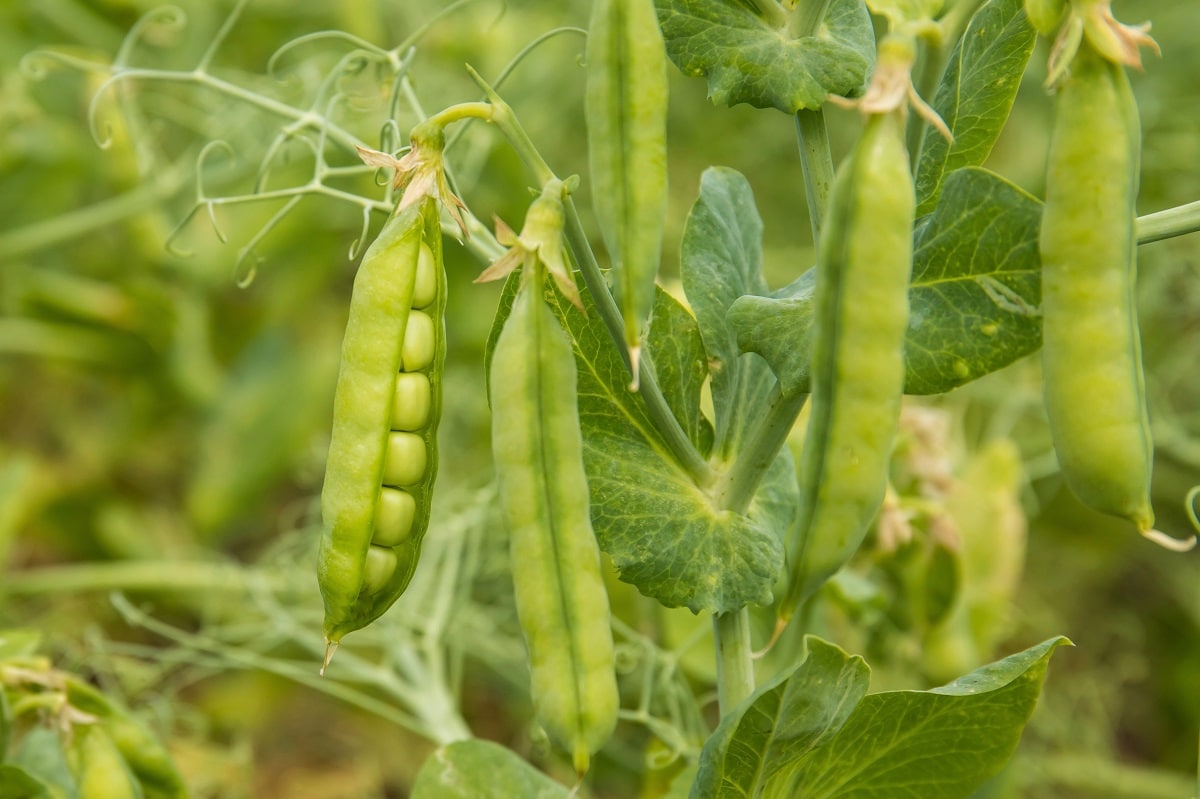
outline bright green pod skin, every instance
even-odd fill
[[[855,149],[836,174],[819,250],[811,366],[811,407],[800,467],[801,509],[797,525],[798,537],[787,595],[779,609],[780,619],[789,619],[798,604],[814,592],[857,551],[881,505],[886,490],[890,457],[898,426],[904,379],[903,347],[908,318],[908,288],[912,264],[912,242],[915,201],[901,114],[872,115]]]
[[[1085,40],[1058,91],[1054,126],[1049,151],[1045,201],[1039,243],[1042,265],[1043,338],[1042,356],[1045,402],[1055,449],[1067,484],[1080,500],[1095,510],[1131,520],[1143,533],[1152,530],[1154,519],[1150,498],[1153,450],[1148,421],[1136,309],[1136,260],[1135,207],[1140,171],[1140,130],[1136,106],[1123,68],[1104,59]]]
[[[615,727],[619,707],[608,597],[603,581],[599,549],[592,529],[577,406],[576,367],[569,339],[542,300],[537,280],[529,280],[521,289],[496,344],[491,369],[493,450],[500,487],[501,504],[511,536],[511,558],[518,618],[525,636],[531,669],[531,689],[536,717],[553,741],[571,754],[578,775],[587,772],[591,755],[607,741]]]
[[[624,320],[625,341],[633,357],[638,353],[640,334],[653,306],[667,202],[666,128],[668,101],[667,58],[653,0],[595,0],[589,27],[586,56],[587,78],[585,106],[593,203],[599,226],[612,261],[614,285]]]
[[[75,776],[77,796],[81,799],[144,799],[144,794],[139,783],[114,742],[102,725],[78,725],[72,730],[73,737],[68,754],[68,761]]]
[[[318,581],[325,605],[324,633],[329,644],[337,644],[346,633],[363,628],[384,613],[406,589],[414,573],[429,518],[432,488],[437,469],[436,437],[441,405],[441,372],[445,355],[444,316],[446,293],[436,201],[429,199],[393,215],[367,251],[355,279],[334,403],[334,421],[321,504],[324,527],[318,559]],[[415,411],[394,409],[406,335],[412,313],[422,250],[433,262],[437,289],[429,305],[420,311],[431,323],[424,332],[432,336],[412,373],[426,376],[430,387],[424,427],[403,432],[407,451],[423,455],[423,465],[397,462],[395,451],[389,459],[389,441],[394,437],[392,417],[410,428]],[[384,509],[378,545],[394,547],[395,565],[390,574],[380,567],[393,561],[374,553],[369,581],[366,562],[374,539],[381,487],[388,483],[389,474],[412,499],[413,514],[397,514],[395,506]],[[409,530],[396,527],[397,518],[410,524]]]

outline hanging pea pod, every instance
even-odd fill
[[[1057,92],[1055,120],[1048,158],[1045,201],[1039,243],[1042,265],[1043,342],[1042,355],[1046,409],[1055,448],[1067,484],[1085,504],[1101,512],[1131,520],[1143,535],[1175,551],[1192,548],[1196,540],[1178,541],[1155,530],[1150,497],[1153,449],[1147,411],[1136,305],[1136,256],[1135,207],[1140,171],[1140,126],[1136,105],[1123,67],[1094,45],[1090,31],[1078,47]]]
[[[667,199],[666,128],[668,98],[666,53],[652,0],[595,0],[588,34],[586,112],[593,201],[601,232],[612,261],[615,289],[624,320],[625,341],[630,356],[633,385],[636,389],[641,336],[655,298],[654,283],[658,268]]]
[[[502,510],[511,536],[512,568],[518,616],[528,649],[535,715],[551,739],[569,753],[580,777],[588,770],[590,758],[614,732],[619,706],[608,598],[602,576],[599,548],[592,529],[577,406],[575,361],[569,339],[542,298],[541,264],[528,264],[522,286],[496,343],[491,368],[493,449],[500,486]]]
[[[876,81],[859,106],[869,113],[863,135],[836,174],[819,246],[811,359],[811,410],[800,465],[801,506],[788,591],[778,610],[781,629],[801,601],[810,595],[856,552],[882,503],[887,485],[890,455],[898,427],[905,372],[903,346],[908,317],[908,287],[911,271],[915,194],[905,142],[904,121],[913,48],[910,41],[891,37],[881,42]]]
[[[99,725],[80,725],[73,728],[73,738],[67,752],[69,765],[75,777],[77,796],[81,799],[144,799],[144,794],[139,783],[115,744],[104,728]]]
[[[437,469],[436,436],[441,404],[441,373],[445,355],[444,316],[446,295],[437,205],[430,197],[393,215],[365,254],[354,285],[334,403],[334,421],[322,499],[324,528],[319,555],[318,580],[325,604],[325,635],[331,650],[345,634],[365,626],[384,613],[406,589],[414,572],[430,513],[432,488]]]

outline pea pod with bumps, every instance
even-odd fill
[[[1140,171],[1140,127],[1136,105],[1123,66],[1108,59],[1087,36],[1080,41],[1057,91],[1055,119],[1048,158],[1045,202],[1039,241],[1042,269],[1043,336],[1042,358],[1046,409],[1055,448],[1067,485],[1089,508],[1132,521],[1144,536],[1176,551],[1192,548],[1196,540],[1178,541],[1155,530],[1150,497],[1153,449],[1148,419],[1136,305],[1136,250],[1135,207]]]
[[[797,607],[849,559],[860,546],[885,496],[891,451],[897,431],[905,373],[903,347],[908,318],[915,196],[904,133],[907,78],[914,46],[907,40],[892,37],[881,42],[876,81],[859,106],[868,113],[863,135],[836,174],[819,244],[811,358],[811,407],[800,467],[801,510],[797,520],[788,591],[778,610],[778,635]],[[901,80],[883,80],[888,71],[901,75]]]
[[[511,560],[518,616],[526,641],[531,669],[531,687],[536,717],[552,740],[571,754],[576,771],[581,777],[588,769],[591,755],[613,734],[619,708],[608,598],[602,576],[599,549],[592,529],[578,413],[575,364],[570,341],[542,297],[541,265],[528,263],[514,305],[495,346],[491,367],[493,448],[505,520],[510,532]]]
[[[366,252],[355,280],[334,403],[334,421],[321,504],[324,527],[319,554],[318,579],[325,606],[324,634],[330,646],[327,656],[346,633],[360,629],[382,615],[406,589],[414,572],[429,519],[431,494],[437,468],[436,436],[441,404],[441,374],[445,353],[443,321],[446,295],[437,204],[427,197],[395,213]]]

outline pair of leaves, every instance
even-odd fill
[[[950,799],[967,795],[1002,767],[1012,754],[1039,695],[1051,654],[1068,640],[1058,637],[980,669],[932,691],[894,691],[866,695],[870,672],[865,662],[818,638],[807,637],[807,659],[764,686],[725,717],[704,746],[691,799],[743,799],[748,796],[821,798],[878,796]]]
[[[932,691],[898,691],[867,694],[870,670],[864,661],[816,637],[806,638],[807,659],[764,686],[726,716],[704,746],[690,799],[742,799],[746,797],[826,799],[874,796],[950,799],[967,795],[1002,767],[1011,755],[1034,708],[1053,652],[1068,641],[1060,636],[982,668]],[[419,772],[412,793],[413,799],[482,799],[517,796],[535,799],[566,799],[569,791],[499,744],[478,740],[450,743],[433,754]]]

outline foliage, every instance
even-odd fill
[[[804,30],[806,4],[759,0],[655,0],[670,74],[668,201],[659,276],[643,346],[643,386],[634,393],[617,309],[590,243],[605,240],[587,198],[599,182],[584,145],[584,37],[592,3],[212,4],[197,0],[164,10],[142,0],[95,9],[74,3],[0,8],[0,391],[6,411],[0,436],[0,629],[41,629],[35,673],[72,676],[75,699],[39,715],[56,690],[11,670],[14,654],[0,646],[0,796],[72,795],[81,760],[53,722],[108,706],[164,744],[193,796],[284,796],[461,795],[720,796],[1180,796],[1192,789],[1197,718],[1191,681],[1200,660],[1193,559],[1151,551],[1122,525],[1086,510],[1062,487],[1040,403],[1041,289],[1037,245],[1050,99],[1040,87],[1050,43],[1036,39],[1019,2],[829,3],[823,26]],[[745,664],[718,653],[768,644],[796,546],[789,529],[799,504],[795,463],[803,447],[815,276],[794,133],[820,115],[839,160],[857,138],[860,115],[835,110],[827,95],[862,98],[885,30],[930,30],[931,15],[942,38],[925,42],[913,79],[954,140],[914,113],[908,129],[918,207],[905,349],[907,393],[883,506],[862,550],[805,605],[767,653]],[[443,215],[449,294],[440,480],[422,557],[408,591],[381,620],[348,638],[321,679],[320,601],[313,577],[329,416],[353,269],[398,197],[384,173],[357,161],[356,145],[398,154],[416,123],[481,98],[500,114],[481,126],[469,114],[446,123],[447,188],[465,199],[466,237]],[[506,250],[480,219],[519,220],[549,174],[574,174],[562,236],[583,305],[547,281],[543,297],[573,343],[592,520],[606,564],[621,700],[620,723],[582,784],[533,719],[508,549],[492,472],[485,377],[520,277],[493,291],[469,281]],[[1163,530],[1187,530],[1180,502],[1200,474],[1193,349],[1196,274],[1188,237],[1140,247],[1143,344],[1157,455],[1154,498]],[[1165,55],[1131,78],[1144,114],[1142,212],[1142,230],[1186,232],[1194,142],[1195,10],[1163,1],[1114,12],[1151,16]],[[1063,633],[1080,644],[1047,665]]]

